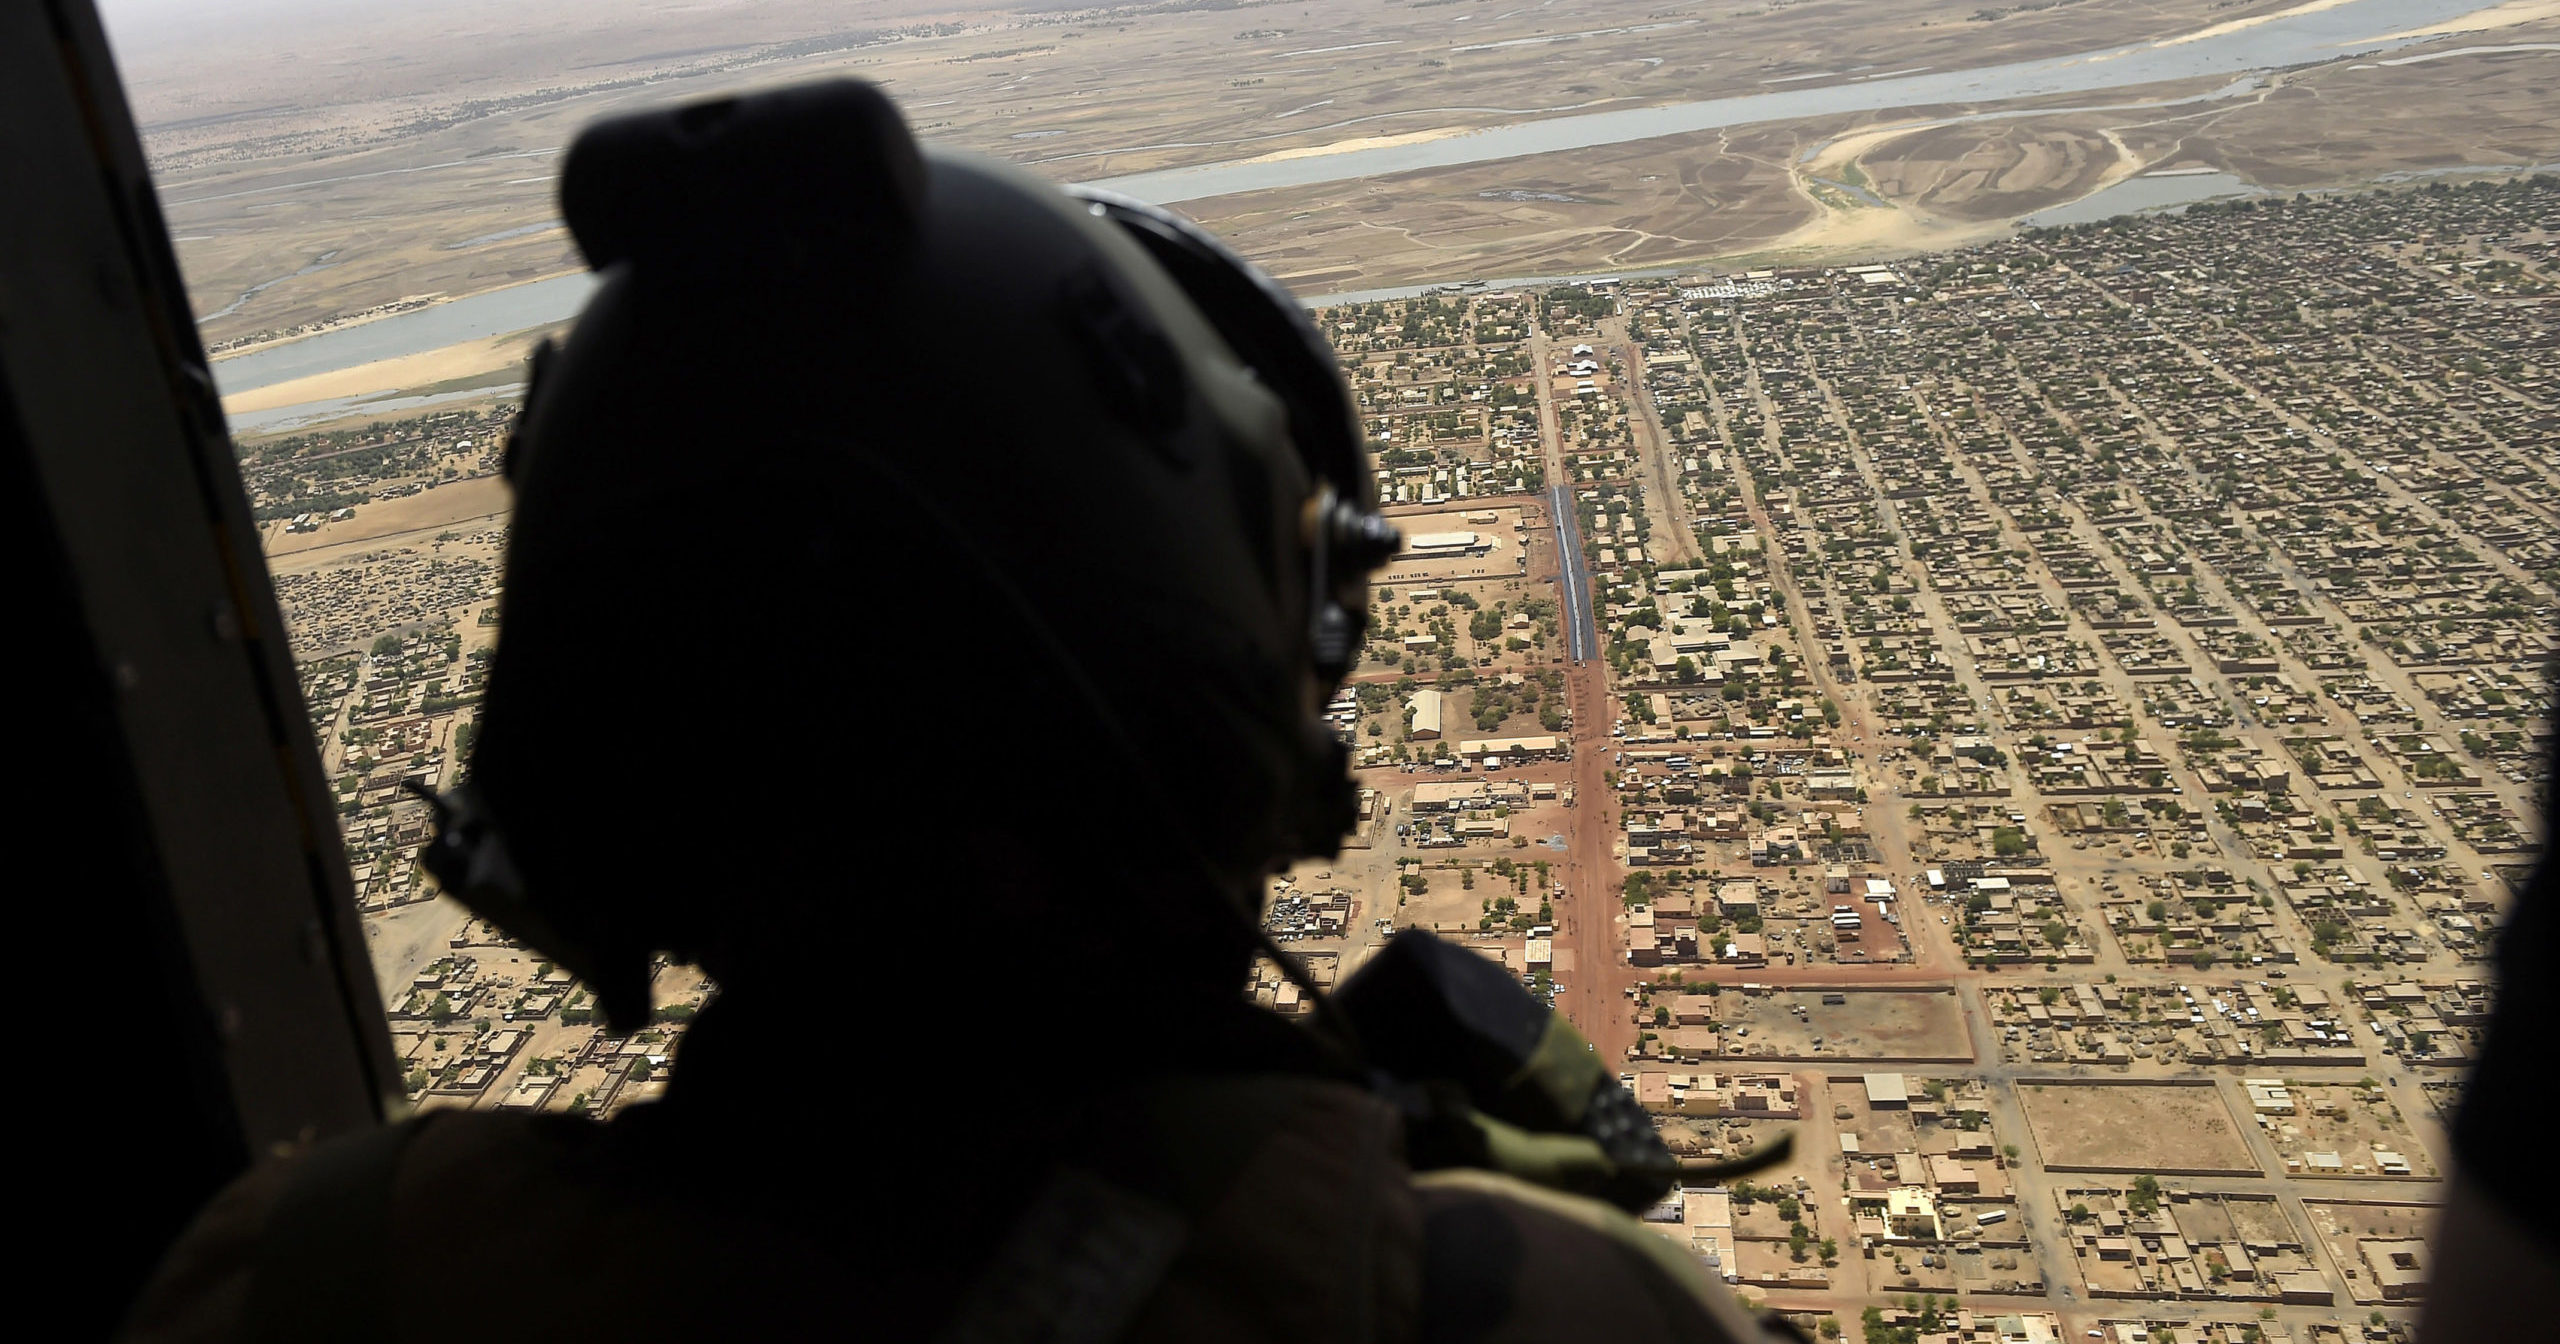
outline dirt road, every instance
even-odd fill
[[[1607,771],[1610,731],[1615,722],[1605,664],[1593,646],[1566,666],[1576,816],[1567,834],[1568,848],[1556,870],[1563,893],[1556,900],[1558,1006],[1595,1045],[1613,1072],[1625,1068],[1638,1039],[1628,992],[1636,977],[1626,958],[1614,844],[1618,831],[1618,809]],[[1559,592],[1587,605],[1592,600],[1588,584],[1569,582],[1582,560],[1566,550],[1573,499],[1553,398],[1552,349],[1544,330],[1533,326],[1529,345],[1537,392],[1543,458],[1548,481],[1555,485],[1555,534],[1558,538]],[[1570,610],[1563,615],[1569,624],[1578,618]]]

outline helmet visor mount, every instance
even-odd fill
[[[1262,383],[1280,397],[1286,409],[1291,442],[1318,488],[1307,508],[1301,538],[1308,559],[1308,638],[1311,669],[1324,694],[1338,688],[1356,663],[1361,633],[1365,628],[1367,579],[1402,547],[1402,536],[1376,511],[1367,442],[1331,349],[1293,294],[1197,224],[1170,210],[1098,188],[1072,186],[1065,189],[1097,216],[1117,225],[1147,251]]]

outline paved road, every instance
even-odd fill
[[[1570,474],[1553,399],[1553,356],[1546,332],[1533,326],[1528,343],[1538,401],[1542,453],[1557,552],[1557,581],[1567,656],[1565,671],[1575,815],[1568,828],[1568,849],[1553,873],[1562,891],[1556,902],[1558,1008],[1590,1039],[1613,1072],[1631,1060],[1638,1036],[1627,992],[1636,975],[1625,954],[1615,843],[1619,833],[1619,807],[1609,777],[1609,733],[1615,722],[1606,663],[1598,658],[1599,645]]]
[[[1598,644],[1591,597],[1591,589],[1570,486],[1560,482],[1549,487],[1548,495],[1558,537],[1560,596],[1565,609],[1564,627],[1569,661],[1580,663],[1595,657]]]

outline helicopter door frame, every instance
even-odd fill
[[[38,1066],[77,1069],[47,1085],[23,1074],[24,1099],[63,1087],[42,1152],[115,1178],[113,1210],[71,1209],[69,1226],[132,1224],[81,1250],[116,1263],[96,1268],[134,1284],[204,1198],[248,1164],[398,1115],[405,1102],[332,803],[255,525],[147,165],[101,24],[90,0],[0,4],[0,425],[19,671],[30,675],[16,751],[21,804],[17,954],[33,946],[77,969],[78,998],[48,1003]]]

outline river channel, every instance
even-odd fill
[[[1743,125],[1908,107],[1982,104],[2292,67],[2395,49],[2417,39],[2388,37],[2491,7],[2480,0],[2345,0],[2325,9],[2298,9],[2240,28],[2210,28],[2189,36],[2003,65],[1862,79],[1842,74],[1840,82],[1692,102],[1553,117],[1414,143],[1206,164],[1102,179],[1091,184],[1146,199],[1173,202],[1560,152]],[[570,274],[475,295],[219,360],[212,366],[218,386],[227,394],[555,323],[572,316],[595,287],[590,275]]]

